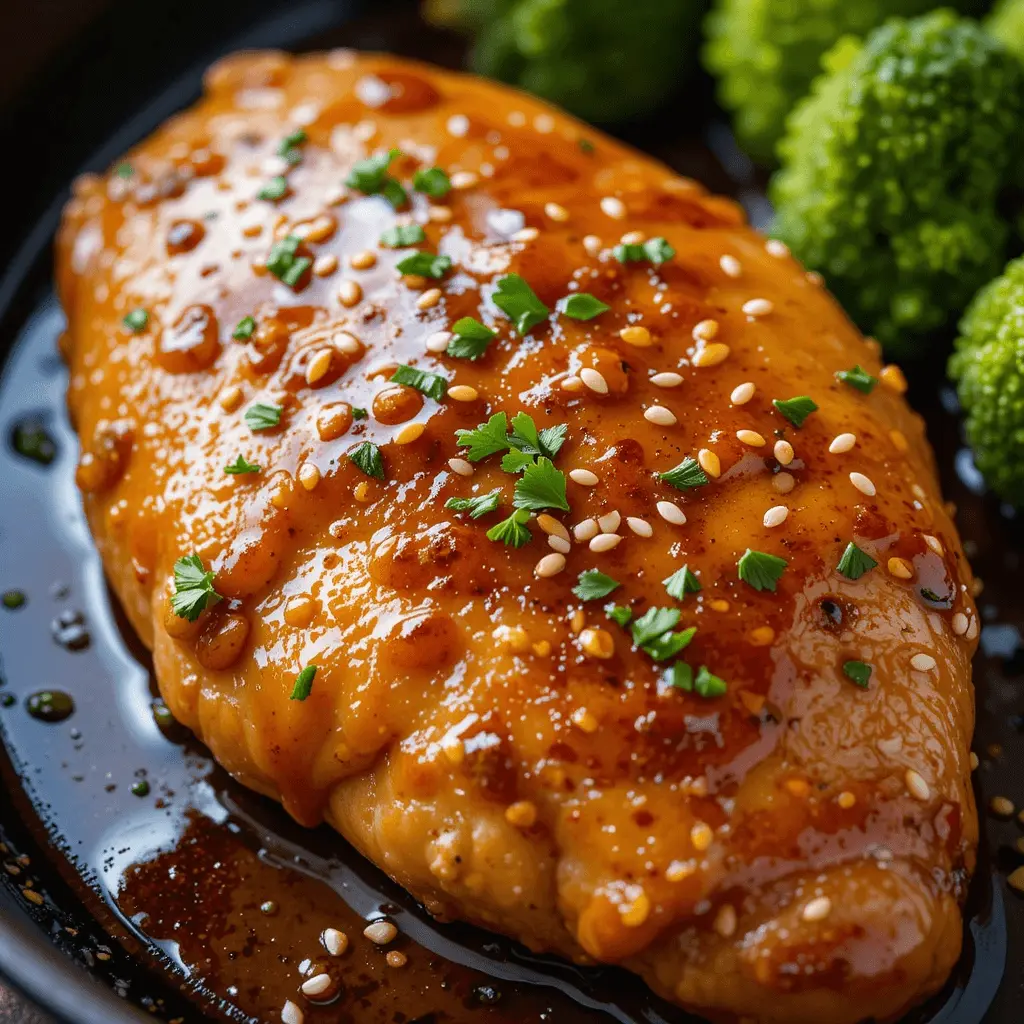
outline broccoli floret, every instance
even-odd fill
[[[776,145],[784,130],[785,120],[795,104],[809,92],[812,81],[820,73],[822,56],[844,35],[863,36],[892,15],[912,16],[933,9],[935,0],[718,0],[707,20],[708,42],[704,51],[704,64],[718,80],[718,96],[723,106],[734,113],[734,127],[738,140],[755,160],[768,164],[774,162]]]
[[[432,20],[467,30],[475,36],[470,53],[470,63],[475,71],[519,86],[594,122],[615,122],[649,112],[679,84],[690,70],[699,21],[705,5],[702,0],[430,0],[426,11]]]
[[[780,148],[783,165],[769,189],[777,210],[775,233],[810,267],[823,273],[829,286],[864,330],[874,333],[891,352],[904,355],[923,350],[926,334],[944,326],[1004,264],[1009,230],[998,209],[1000,198],[1014,179],[1024,124],[1024,66],[972,21],[943,10],[911,21],[894,20],[871,34],[862,46],[851,40],[841,41],[826,58],[828,70],[793,114]]]
[[[968,441],[973,449],[975,463],[997,495],[1017,506],[1024,506],[1024,261],[1023,257],[1010,262],[1003,275],[981,290],[962,319],[955,352],[949,363],[949,375],[957,381]]]
[[[986,22],[986,27],[991,34],[1000,40],[1012,51],[1024,59],[1024,0],[1000,0]]]

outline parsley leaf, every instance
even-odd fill
[[[858,365],[856,365],[850,369],[836,372],[835,377],[840,381],[866,394],[870,393],[878,382],[877,378],[869,374]]]
[[[550,314],[550,310],[536,295],[524,279],[519,274],[508,274],[497,280],[497,288],[492,295],[492,300],[513,322],[520,334],[525,335],[535,326],[542,321]]]
[[[503,471],[514,474],[524,471],[526,467],[534,463],[534,456],[524,451],[517,449],[513,449],[503,456],[501,463],[501,467]]]
[[[360,420],[367,419],[369,414],[365,408],[357,407],[352,407],[352,415],[354,420]]]
[[[445,197],[451,190],[451,182],[446,172],[437,167],[417,170],[413,179],[413,186],[415,190],[437,199]]]
[[[139,333],[145,329],[149,320],[149,315],[148,311],[142,308],[138,308],[129,312],[123,319],[123,324],[133,333]]]
[[[172,609],[177,616],[192,622],[196,621],[203,610],[223,599],[215,590],[213,586],[215,575],[213,571],[207,571],[198,555],[192,554],[178,559],[174,565],[174,592],[171,598]]]
[[[648,240],[640,244],[619,244],[613,250],[613,254],[616,260],[624,264],[632,262],[649,262],[655,265],[659,265],[673,258],[676,254],[674,249],[665,238],[660,236]]]
[[[418,224],[410,224],[406,225],[397,225],[384,231],[380,237],[380,245],[391,248],[399,248],[412,246],[424,242],[426,237],[422,227]]]
[[[302,129],[298,129],[283,138],[278,146],[277,155],[283,157],[291,164],[301,163],[302,155],[298,147],[307,141],[308,137],[306,132]]]
[[[257,199],[268,201],[277,201],[285,197],[289,192],[289,184],[285,176],[279,175],[271,178],[263,185],[257,194]]]
[[[443,255],[436,255],[428,252],[418,251],[397,262],[396,268],[401,275],[415,275],[440,280],[453,264],[449,256]]]
[[[621,627],[625,628],[630,622],[632,618],[632,612],[627,606],[608,605],[605,609],[606,616],[611,620],[615,622]]]
[[[668,668],[665,678],[667,684],[685,692],[693,692],[693,671],[690,665],[684,662],[677,662]]]
[[[126,179],[132,177],[134,173],[134,168],[130,163],[124,162],[116,166],[115,173],[119,178]]]
[[[256,402],[244,412],[244,421],[251,430],[256,432],[273,428],[280,423],[283,408],[279,405]]]
[[[452,326],[452,337],[446,349],[448,355],[458,358],[476,359],[483,355],[492,340],[496,337],[497,333],[471,317],[463,317]]]
[[[241,319],[232,332],[232,337],[237,340],[246,340],[252,337],[256,327],[256,321],[252,316],[248,316]]]
[[[500,542],[516,548],[523,546],[531,540],[532,534],[525,524],[529,518],[529,509],[521,508],[513,512],[509,517],[487,531],[486,535],[489,540]]]
[[[796,428],[801,428],[808,417],[819,408],[813,400],[806,396],[799,396],[786,400],[773,399],[773,406]]]
[[[454,497],[447,500],[444,507],[456,511],[468,511],[471,518],[476,519],[499,509],[501,489],[496,489],[487,494],[468,498],[458,498]]]
[[[581,572],[578,578],[578,584],[572,588],[572,593],[582,601],[589,601],[606,597],[622,584],[596,569],[589,569]]]
[[[697,460],[691,457],[686,457],[680,464],[669,471],[659,474],[661,480],[682,491],[693,489],[705,485],[709,482],[707,476],[701,468]]]
[[[631,632],[634,643],[639,647],[657,638],[672,629],[679,621],[681,614],[679,609],[652,607],[631,625]]]
[[[368,441],[363,443],[347,455],[351,462],[366,475],[383,480],[385,477],[382,457],[378,446]]]
[[[403,364],[400,364],[390,379],[391,382],[412,387],[436,401],[440,401],[445,397],[449,384],[448,380],[441,375],[418,370]]]
[[[402,186],[388,174],[389,165],[402,154],[396,147],[386,153],[373,156],[357,162],[353,167],[345,182],[347,186],[369,195],[381,194],[396,208],[404,204],[408,198]]]
[[[506,450],[509,446],[507,432],[507,417],[503,411],[491,416],[485,424],[481,424],[472,430],[459,429],[455,432],[458,445],[468,447],[467,458],[472,462],[477,462],[489,456]]]
[[[872,667],[866,663],[855,660],[845,661],[842,667],[843,672],[854,684],[863,689],[867,689],[872,671]]]
[[[851,580],[857,580],[867,572],[878,565],[878,562],[861,549],[855,543],[850,542],[844,551],[837,566],[837,571],[842,575]]]
[[[290,697],[291,700],[304,701],[309,697],[312,689],[313,681],[317,671],[317,666],[313,665],[308,665],[302,669],[295,681]]]
[[[748,548],[737,564],[740,579],[759,591],[769,590],[775,592],[777,583],[789,563],[786,560],[777,556],[753,550]]]
[[[573,319],[584,321],[588,321],[608,311],[611,307],[588,293],[575,293],[560,300],[556,307],[562,314]]]
[[[662,581],[670,597],[680,600],[684,600],[686,594],[693,594],[701,591],[701,585],[697,577],[685,565]]]
[[[553,459],[564,443],[567,433],[567,425],[561,424],[538,431],[532,417],[521,411],[512,419],[512,434],[509,440],[510,445],[528,454],[545,456]]]
[[[301,242],[297,236],[289,235],[273,244],[266,263],[267,270],[288,286],[294,288],[299,282],[303,275],[312,265],[312,260],[308,257],[300,257],[296,255]]]
[[[224,473],[232,475],[239,475],[257,473],[261,471],[261,467],[255,464],[249,463],[242,455],[238,455],[234,462],[224,467]]]
[[[570,512],[570,507],[566,499],[566,482],[564,473],[556,469],[550,460],[541,456],[535,463],[525,467],[523,475],[517,482],[514,489],[513,506],[519,509],[534,509],[556,508]]]
[[[710,699],[724,695],[727,691],[727,682],[711,673],[705,666],[701,665],[698,669],[694,682],[694,687],[697,693],[702,697]]]
[[[642,649],[656,661],[661,662],[673,657],[689,645],[697,631],[697,627],[693,626],[679,632],[667,632],[643,645]]]

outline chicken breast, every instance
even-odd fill
[[[77,483],[111,583],[154,659],[165,700],[229,771],[311,827],[325,819],[440,917],[463,918],[581,962],[621,963],[681,1006],[718,1019],[823,1024],[892,1019],[941,986],[961,951],[961,902],[974,860],[978,824],[968,777],[973,714],[970,662],[979,628],[969,569],[940,494],[922,423],[906,406],[903,379],[851,325],[815,276],[746,226],[738,206],[531,98],[497,85],[384,56],[241,54],[211,69],[202,102],[158,131],[107,175],[79,180],[59,238],[59,283],[68,319],[69,405],[83,445]]]

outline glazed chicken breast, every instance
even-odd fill
[[[904,401],[905,380],[850,323],[816,277],[748,227],[738,206],[532,98],[498,85],[385,56],[240,54],[212,68],[202,101],[161,128],[107,174],[78,180],[59,237],[59,284],[68,321],[69,405],[82,445],[77,484],[110,581],[153,658],[165,701],[239,781],[276,799],[305,826],[326,820],[440,918],[462,918],[577,961],[622,964],[680,1006],[715,1019],[800,1024],[891,1020],[942,986],[961,950],[961,904],[975,857],[978,824],[968,776],[973,715],[970,661],[979,630],[968,565],[940,494],[922,423]]]

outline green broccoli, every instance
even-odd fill
[[[1004,43],[1012,51],[1024,59],[1024,0],[999,0],[985,24],[989,32]]]
[[[615,122],[649,112],[681,82],[690,68],[699,21],[706,4],[701,0],[427,0],[427,15],[431,20],[467,31],[474,36],[469,62],[475,71],[519,86],[594,122]]]
[[[935,0],[718,0],[706,22],[709,40],[704,51],[704,64],[718,79],[718,95],[723,106],[734,113],[734,127],[739,141],[754,159],[767,165],[774,162],[776,144],[784,132],[785,119],[795,104],[809,92],[813,79],[820,73],[822,56],[844,35],[863,36],[892,15],[914,16],[934,8]]]
[[[1024,507],[1024,260],[1023,256],[1011,262],[1003,274],[980,291],[963,318],[955,352],[949,363],[950,377],[957,381],[961,405],[964,412],[967,438],[973,449],[975,463],[997,495],[1015,505]]]
[[[972,21],[942,10],[912,21],[894,20],[872,33],[862,45],[845,39],[826,56],[828,71],[793,114],[780,148],[783,165],[769,188],[778,213],[774,232],[811,268],[823,273],[829,286],[862,328],[875,334],[891,353],[906,355],[924,349],[924,336],[944,325],[1005,262],[1009,229],[998,209],[1001,196],[1015,177],[1024,123],[1024,66]]]

